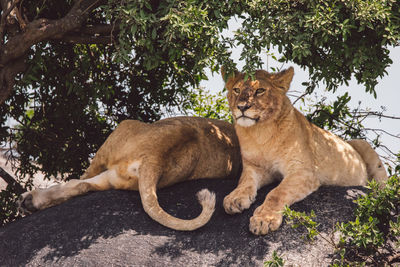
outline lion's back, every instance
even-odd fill
[[[313,125],[315,150],[314,156],[317,174],[321,181],[321,184],[345,186],[350,186],[365,185],[368,179],[366,165],[359,153],[348,143],[339,137],[325,130]]]

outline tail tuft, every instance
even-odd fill
[[[203,209],[207,209],[211,211],[212,213],[214,210],[216,201],[216,197],[214,193],[211,192],[207,189],[203,189],[197,193],[197,197],[199,202],[203,208]]]

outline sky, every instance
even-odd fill
[[[346,85],[339,87],[335,93],[327,92],[322,85],[316,90],[317,95],[327,97],[327,103],[332,102],[339,96],[343,95],[347,91],[352,98],[349,104],[350,108],[356,108],[361,100],[361,107],[365,109],[367,108],[373,111],[381,111],[383,106],[385,110],[384,115],[400,117],[400,46],[394,48],[390,48],[390,57],[394,63],[387,69],[388,74],[378,81],[376,88],[377,98],[370,94],[365,92],[365,88],[361,85],[357,84],[356,80],[352,79],[347,87]],[[384,130],[399,137],[399,138],[392,137],[386,134],[381,135],[382,143],[387,146],[395,153],[400,152],[400,119],[380,119],[376,117],[368,118],[363,125],[368,128],[376,128]],[[309,80],[308,71],[302,69],[297,65],[291,62],[287,62],[282,68],[293,66],[295,70],[295,74],[289,92],[298,91],[294,94],[300,95],[305,91],[305,87],[300,84]],[[224,83],[219,73],[212,74],[209,70],[207,74],[209,81],[204,81],[199,85],[214,94],[220,91],[224,88]],[[263,69],[267,69],[267,57],[268,59],[268,67],[276,67],[280,68],[282,64],[275,61],[265,53]],[[239,71],[245,62],[239,62],[240,52],[240,47],[232,50],[232,58],[237,64]],[[240,27],[240,23],[232,20],[230,23],[230,32],[225,32],[225,35],[232,35],[232,31]],[[279,52],[273,49],[271,52],[279,59]],[[383,150],[377,152],[381,155],[386,155],[385,151]],[[299,100],[295,106],[299,108]],[[374,138],[374,135],[369,135],[370,138]],[[291,98],[292,102],[296,98]]]

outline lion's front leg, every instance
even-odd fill
[[[258,189],[265,184],[265,171],[261,169],[252,166],[244,162],[242,174],[239,180],[237,188],[228,195],[225,198],[223,203],[226,213],[231,214],[240,213],[244,210],[249,208],[251,204],[255,201]]]
[[[301,172],[293,173],[286,176],[279,185],[268,194],[263,204],[256,209],[253,215],[250,219],[250,223],[249,228],[251,232],[257,235],[264,235],[271,231],[277,230],[281,225],[283,216],[282,213],[285,206],[289,206],[303,199],[313,192],[317,190],[320,185],[319,181],[315,177],[312,172],[302,171]]]

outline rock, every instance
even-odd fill
[[[138,192],[130,191],[115,191],[96,192],[83,196],[77,197],[62,204],[33,214],[0,228],[0,266],[176,266],[262,266],[264,261],[271,259],[272,252],[276,250],[286,261],[285,266],[327,266],[331,261],[333,249],[321,237],[311,244],[301,238],[306,232],[300,229],[293,229],[284,222],[279,230],[264,236],[255,236],[248,231],[249,219],[257,206],[263,202],[265,195],[275,186],[269,186],[260,190],[256,202],[250,209],[240,214],[231,216],[225,213],[222,204],[223,198],[235,188],[237,182],[232,180],[200,180],[182,183],[159,191],[160,204],[170,213],[181,218],[193,218],[201,212],[194,194],[203,188],[207,188],[217,193],[217,203],[216,210],[210,222],[204,227],[192,232],[180,232],[166,228],[155,222],[143,211]],[[346,221],[352,219],[354,206],[353,199],[364,190],[360,187],[347,188],[339,187],[323,187],[302,201],[292,206],[293,210],[309,212],[314,209],[316,216],[315,220],[320,223],[319,230],[325,235],[329,235],[336,221]]]

